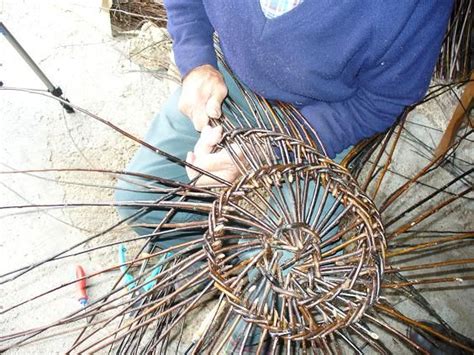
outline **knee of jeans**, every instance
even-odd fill
[[[158,224],[166,215],[168,211],[166,209],[160,210],[155,209],[148,211],[143,210],[142,213],[136,213],[148,206],[146,205],[152,203],[160,198],[160,194],[150,194],[145,191],[141,191],[139,186],[125,181],[119,181],[116,185],[114,196],[114,199],[119,216],[123,219],[128,219],[128,223]],[[178,217],[182,217],[183,213],[178,213]],[[136,204],[135,206],[131,206],[130,204]],[[138,232],[136,233],[143,234],[142,232]]]
[[[141,207],[126,206],[127,203],[132,203],[140,200],[139,196],[139,192],[134,191],[134,186],[126,181],[119,180],[116,185],[114,195],[114,201],[116,205],[116,208],[121,218],[126,219],[132,216]]]

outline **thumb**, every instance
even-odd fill
[[[222,114],[221,107],[223,99],[220,99],[218,96],[214,95],[209,98],[209,99],[206,104],[206,111],[207,115],[211,118],[220,118]]]
[[[233,162],[227,151],[223,149],[218,152],[209,154],[203,157],[197,157],[198,162],[198,166],[204,170],[212,173],[220,170],[224,170],[230,167],[233,167]]]

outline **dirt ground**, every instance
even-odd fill
[[[133,135],[143,136],[151,120],[174,87],[157,78],[136,63],[141,61],[133,54],[136,39],[132,36],[112,37],[107,14],[99,8],[99,0],[82,1],[72,0],[54,1],[0,0],[0,18],[55,84],[61,87],[65,96],[75,104],[109,120]],[[65,114],[56,101],[40,96],[13,91],[1,91],[0,96],[0,171],[54,168],[92,168],[123,169],[137,147],[135,143],[83,114]],[[31,264],[59,250],[66,249],[114,223],[118,219],[112,207],[87,207],[74,209],[0,210],[0,275],[15,267]],[[36,203],[112,202],[114,178],[105,174],[50,173],[40,173],[0,175],[0,206]],[[0,316],[0,334],[40,324],[77,309],[78,305],[75,289],[68,287],[55,297],[55,310],[51,310],[47,300],[40,306],[27,312],[10,312],[8,317]],[[41,269],[34,277],[43,279],[44,283],[34,285],[32,276],[21,284],[0,285],[0,308],[48,288],[48,282],[67,282],[73,276],[75,265],[59,261]],[[0,36],[0,79],[5,86],[40,89],[45,87],[4,39]],[[470,302],[463,302],[463,293],[447,291],[447,298],[440,298],[438,304],[445,312],[455,328],[468,336],[474,336],[471,321],[474,314]],[[453,107],[453,102],[438,102],[417,112],[427,124],[442,130]],[[17,353],[59,353],[75,338],[72,334],[20,349]],[[90,272],[107,267],[116,262],[116,254],[97,251],[77,260]],[[472,212],[461,218],[457,215],[447,215],[446,223],[472,229]],[[113,279],[105,276],[89,286],[90,298],[99,293],[96,287],[107,287]],[[125,239],[132,233],[124,227],[105,237],[111,240]],[[427,139],[437,140],[440,134],[427,133]],[[97,187],[83,186],[92,181]],[[97,241],[91,240],[87,246],[94,246]]]

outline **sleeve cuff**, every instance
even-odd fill
[[[184,78],[191,70],[195,68],[206,64],[211,65],[217,69],[217,60],[215,52],[213,45],[208,46],[188,45],[186,46],[180,46],[174,48],[175,59],[182,78]]]

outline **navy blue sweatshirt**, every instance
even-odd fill
[[[168,29],[174,41],[175,60],[183,76],[195,67],[205,64],[217,65],[212,39],[213,31],[218,33],[225,58],[235,75],[251,89],[268,99],[279,100],[294,104],[316,129],[330,157],[361,140],[390,127],[405,107],[421,99],[426,92],[440,48],[452,6],[451,0],[306,0],[292,10],[274,19],[266,19],[260,7],[259,0],[165,0],[169,20]]]

